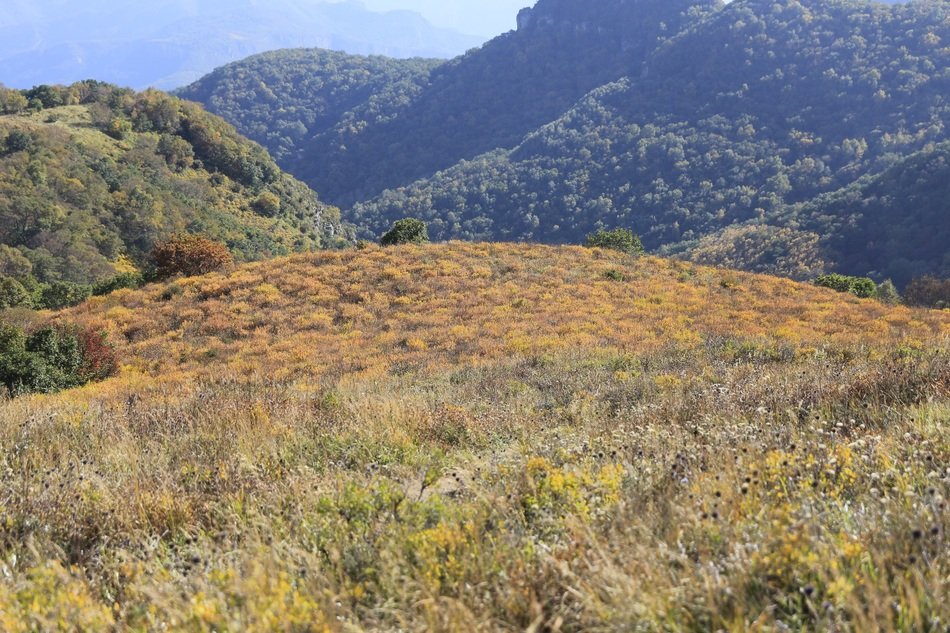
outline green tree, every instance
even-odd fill
[[[32,305],[31,297],[29,293],[22,283],[13,278],[6,276],[0,276],[0,309]]]
[[[55,281],[41,287],[39,300],[36,307],[56,310],[77,305],[90,297],[92,293],[91,287],[87,285],[77,284],[65,281]]]
[[[4,144],[7,153],[14,153],[27,150],[32,146],[33,140],[29,134],[20,130],[12,130],[7,136]]]
[[[850,293],[861,298],[867,298],[874,297],[877,293],[878,287],[871,279],[864,277],[858,277],[843,275],[836,273],[819,276],[813,281],[816,285],[829,288],[844,293]]]
[[[386,246],[413,243],[417,244],[426,243],[429,241],[427,226],[423,221],[413,218],[405,218],[395,222],[390,230],[381,237],[380,244]]]
[[[609,230],[601,229],[591,234],[586,237],[585,246],[589,248],[595,247],[609,249],[631,254],[640,254],[644,252],[644,249],[640,239],[631,230],[620,228],[619,229]]]
[[[100,380],[114,374],[118,367],[114,353],[100,332],[82,331],[60,327],[46,327],[29,334],[18,328],[10,325],[0,327],[0,382],[12,396],[32,392],[49,393],[82,385],[93,380]]]

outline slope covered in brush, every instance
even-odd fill
[[[91,81],[67,87],[42,87],[28,92],[2,91],[4,115],[0,115],[0,273],[23,280],[90,283],[115,274],[117,262],[125,256],[141,264],[156,241],[178,232],[203,233],[226,243],[239,259],[257,259],[330,245],[340,233],[339,211],[321,203],[307,186],[282,172],[264,149],[238,135],[232,126],[196,105],[156,92],[135,93]]]
[[[775,355],[814,345],[847,345],[873,333],[883,340],[922,339],[946,333],[950,316],[892,307],[777,278],[700,267],[674,261],[624,256],[610,251],[560,247],[451,243],[440,245],[326,252],[246,265],[231,273],[191,278],[93,299],[61,318],[109,332],[132,371],[168,377],[176,373],[315,380],[351,373],[384,374],[410,368],[435,368],[516,354],[548,354],[583,348],[625,349],[632,353],[656,351],[675,344],[690,348],[725,339],[764,340]]]
[[[16,563],[0,576],[0,626],[15,633],[51,628],[98,630],[398,630],[488,631],[507,630],[619,631],[653,627],[681,631],[733,629],[924,630],[950,615],[942,584],[950,571],[945,494],[950,432],[950,313],[883,306],[792,281],[579,248],[456,243],[306,254],[101,297],[52,318],[109,329],[124,367],[115,379],[59,394],[0,401],[0,495],[4,500],[0,556]]]

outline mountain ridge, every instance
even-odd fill
[[[131,5],[117,16],[109,3],[32,7],[25,17],[0,27],[0,82],[23,89],[42,84],[67,84],[90,77],[140,89],[151,87],[170,89],[185,85],[224,63],[268,50],[304,45],[343,49],[355,53],[372,53],[403,57],[451,57],[479,44],[483,40],[432,26],[419,15],[405,10],[375,14],[356,2],[322,3],[282,0],[277,7],[255,2],[233,3],[205,0],[199,3],[180,0],[159,6]]]

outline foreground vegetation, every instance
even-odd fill
[[[740,630],[753,629],[938,630],[949,619],[946,487],[950,484],[950,315],[897,307],[793,282],[593,249],[450,244],[315,254],[114,293],[48,318],[105,328],[124,362],[119,377],[59,395],[22,397],[0,405],[0,629],[9,630],[345,631],[350,630]]]

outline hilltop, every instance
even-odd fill
[[[95,82],[84,82],[68,87],[43,87],[23,92],[1,89],[0,133],[0,272],[26,283],[62,281],[87,284],[103,280],[132,265],[143,267],[155,242],[181,232],[204,233],[225,243],[239,260],[252,260],[333,245],[343,234],[338,210],[322,203],[306,185],[282,172],[263,148],[238,135],[232,126],[194,104],[154,91],[138,93]]]
[[[766,346],[764,352],[794,354],[803,349],[852,346],[873,335],[877,341],[921,341],[947,334],[950,315],[890,306],[791,281],[647,257],[637,258],[577,247],[452,243],[445,245],[324,252],[244,265],[231,273],[189,278],[94,298],[57,318],[107,330],[127,363],[126,371],[150,377],[229,377],[242,380],[331,380],[347,374],[375,376],[405,369],[432,370],[518,355],[547,355],[582,349],[637,355],[679,346],[690,349],[725,340]]]
[[[283,166],[318,189],[368,235],[379,235],[394,220],[409,214],[427,220],[434,239],[517,240],[575,244],[596,227],[626,226],[640,234],[649,250],[801,277],[831,270],[861,275],[938,273],[940,265],[929,256],[918,260],[913,239],[890,242],[886,255],[860,256],[866,244],[846,227],[856,211],[835,206],[836,220],[812,216],[818,198],[884,173],[903,159],[947,140],[948,51],[947,3],[930,1],[893,5],[855,0],[813,2],[740,0],[724,5],[714,2],[603,1],[587,3],[543,0],[520,16],[518,28],[461,57],[413,74],[409,90],[405,73],[394,78],[400,88],[388,91],[380,70],[370,70],[362,100],[322,111],[329,117],[314,123],[307,109],[281,112],[282,127],[296,134],[276,134],[262,123],[289,104],[326,99],[319,83],[299,89],[268,79],[286,72],[282,57],[242,62],[182,93],[204,101],[261,142],[281,150]],[[883,233],[900,235],[902,218],[914,212],[895,203],[894,212],[881,215]],[[325,73],[345,72],[355,60],[326,66]],[[882,257],[912,263],[891,271]]]
[[[950,313],[888,306],[788,280],[577,247],[453,243],[438,245],[322,252],[240,265],[235,270],[114,292],[65,311],[35,315],[37,321],[104,328],[120,357],[120,375],[79,389],[0,402],[0,494],[3,501],[0,543],[7,573],[0,582],[0,627],[14,633],[61,628],[202,630],[525,630],[628,630],[639,627],[695,631],[755,625],[855,631],[881,626],[919,630],[949,614],[940,589],[948,570],[946,486]]]

